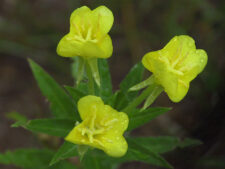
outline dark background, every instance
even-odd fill
[[[114,90],[118,88],[119,83],[134,64],[141,59],[144,54],[150,51],[161,49],[174,35],[187,34],[195,39],[197,48],[205,49],[208,54],[208,63],[206,69],[192,83],[187,96],[179,103],[175,104],[169,101],[168,97],[163,93],[153,105],[173,107],[172,111],[158,118],[149,124],[135,131],[134,134],[142,136],[173,135],[181,138],[188,137],[199,139],[205,143],[200,146],[178,150],[165,154],[165,158],[177,169],[210,169],[225,168],[225,55],[225,0],[88,0],[0,0],[0,7],[0,152],[21,147],[40,147],[47,144],[56,147],[60,141],[54,137],[52,143],[47,135],[38,135],[38,139],[22,128],[10,128],[12,121],[6,118],[6,113],[16,111],[31,118],[46,117],[49,113],[48,104],[40,92],[28,66],[26,58],[31,58],[42,66],[61,84],[73,85],[73,81],[70,71],[71,60],[57,56],[55,51],[58,42],[69,30],[69,18],[72,11],[78,7],[86,5],[93,9],[100,5],[105,5],[113,11],[115,19],[114,25],[110,33],[113,40],[114,50],[113,56],[109,59]],[[154,169],[150,166],[138,163],[123,164],[121,169]],[[14,167],[5,167],[0,165],[0,169],[11,169]]]

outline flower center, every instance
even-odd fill
[[[86,136],[89,142],[92,143],[96,142],[100,144],[98,145],[104,146],[104,144],[98,139],[96,139],[96,136],[102,134],[112,128],[113,123],[117,122],[119,120],[115,119],[110,120],[104,119],[103,119],[98,123],[97,124],[96,117],[96,113],[93,113],[93,115],[89,117],[89,118],[84,121],[83,120],[84,126],[85,127],[79,128],[79,130],[82,136]]]
[[[98,41],[97,38],[96,34],[93,30],[93,26],[91,24],[85,25],[86,24],[81,24],[81,26],[79,26],[75,24],[72,25],[75,27],[76,33],[72,39],[77,40],[79,42],[85,42],[89,41],[95,43]]]
[[[182,42],[180,46],[181,47],[179,47],[174,55],[171,59],[170,61],[171,65],[172,68],[174,73],[178,75],[182,75],[180,76],[184,75],[184,73],[187,69],[187,67],[182,67],[182,64],[185,60],[189,54],[189,52],[186,52],[188,53],[182,55],[183,46]]]

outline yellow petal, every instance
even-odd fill
[[[111,56],[113,50],[111,38],[108,35],[104,38],[99,43],[87,42],[81,42],[75,39],[74,40],[73,34],[69,33],[61,39],[57,47],[57,54],[61,56],[68,57],[80,56],[84,58],[107,58]]]
[[[76,21],[77,18],[79,18],[79,19],[86,15],[86,14],[91,12],[91,10],[86,6],[82,6],[82,7],[75,9],[72,13],[70,18],[70,22]]]
[[[84,97],[79,100],[78,103],[78,110],[80,114],[81,119],[84,120],[88,118],[90,114],[99,112],[100,111],[104,108],[104,104],[100,97],[90,95],[85,97]]]
[[[109,35],[106,35],[102,40],[101,42],[100,40],[99,47],[101,52],[98,53],[100,53],[98,57],[101,58],[108,58],[112,55],[113,49],[112,41]]]
[[[181,58],[181,59],[186,56],[187,53],[188,55],[188,52],[196,49],[194,40],[189,36],[185,35],[179,35],[181,36],[176,36],[170,40],[168,44],[162,49],[163,56],[166,57],[172,62],[177,58]]]
[[[186,58],[182,64],[181,69],[182,69],[184,73],[184,77],[182,79],[186,81],[192,81],[198,74],[202,72],[205,67],[207,63],[207,58],[208,60],[207,54],[204,50],[200,49],[190,52],[189,56]]]
[[[98,25],[97,25],[101,31],[101,33],[106,34],[108,33],[112,26],[114,21],[113,13],[108,8],[104,6],[99,6],[99,7],[93,10],[93,15],[97,18],[98,22]]]
[[[64,57],[68,57],[81,56],[82,52],[80,51],[80,47],[81,48],[83,44],[81,44],[77,41],[72,38],[72,34],[70,33],[66,35],[60,40],[60,41],[57,47],[57,54]]]
[[[102,141],[104,145],[104,147],[103,151],[109,155],[115,157],[121,157],[125,155],[127,151],[128,147],[127,143],[124,137],[122,136],[118,136],[117,134],[113,135],[113,133],[109,132],[108,133],[100,138]]]
[[[86,26],[89,21],[89,24],[91,20],[90,16],[91,18],[91,11],[87,6],[83,6],[73,11],[70,17],[70,30],[72,33],[76,33],[80,34],[81,33],[82,35],[82,26]]]
[[[87,42],[85,42],[80,50],[81,54],[81,56],[88,58],[109,58],[112,54],[113,49],[112,44],[112,42],[110,36],[106,35],[102,40],[97,43]]]

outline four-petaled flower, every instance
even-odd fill
[[[142,60],[143,65],[150,71],[152,72],[156,82],[162,86],[169,97],[173,102],[178,102],[183,99],[183,97],[187,94],[189,87],[189,83],[203,70],[207,63],[207,55],[205,51],[201,49],[196,49],[194,40],[190,37],[185,35],[175,36],[163,49],[156,51],[147,53]]]
[[[111,39],[108,33],[112,26],[114,19],[112,12],[105,6],[101,6],[91,11],[87,6],[83,6],[83,7],[76,9],[72,14],[70,18],[70,32],[61,39],[58,45],[57,50],[58,55],[66,57],[71,57],[78,56],[89,59],[90,58],[109,58],[112,54],[113,48]]]
[[[82,122],[76,126],[72,130],[65,139],[66,140],[75,144],[88,145],[102,150],[109,155],[115,157],[119,157],[123,156],[126,152],[128,147],[127,143],[123,135],[124,131],[127,129],[129,120],[127,114],[122,112],[118,112],[114,109],[109,106],[104,104],[100,97],[90,95],[82,98],[78,101],[78,110],[81,116]]]

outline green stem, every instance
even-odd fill
[[[131,110],[135,108],[143,102],[149,95],[153,89],[155,85],[156,84],[152,85],[151,85],[147,88],[136,98],[125,108],[121,111],[128,113],[131,111]]]
[[[159,85],[155,85],[154,89],[152,91],[146,100],[142,109],[143,110],[144,110],[150,106],[162,92],[163,90],[163,88]]]
[[[151,86],[150,84],[148,88],[147,88],[136,98],[125,108],[121,111],[128,113],[138,106],[146,99],[146,100],[142,109],[143,110],[150,106],[160,94],[163,90],[163,88],[159,85],[155,83],[154,82]]]
[[[94,81],[91,70],[91,69],[89,65],[87,61],[86,63],[86,71],[88,78],[88,86],[89,94],[94,95],[95,95]]]

